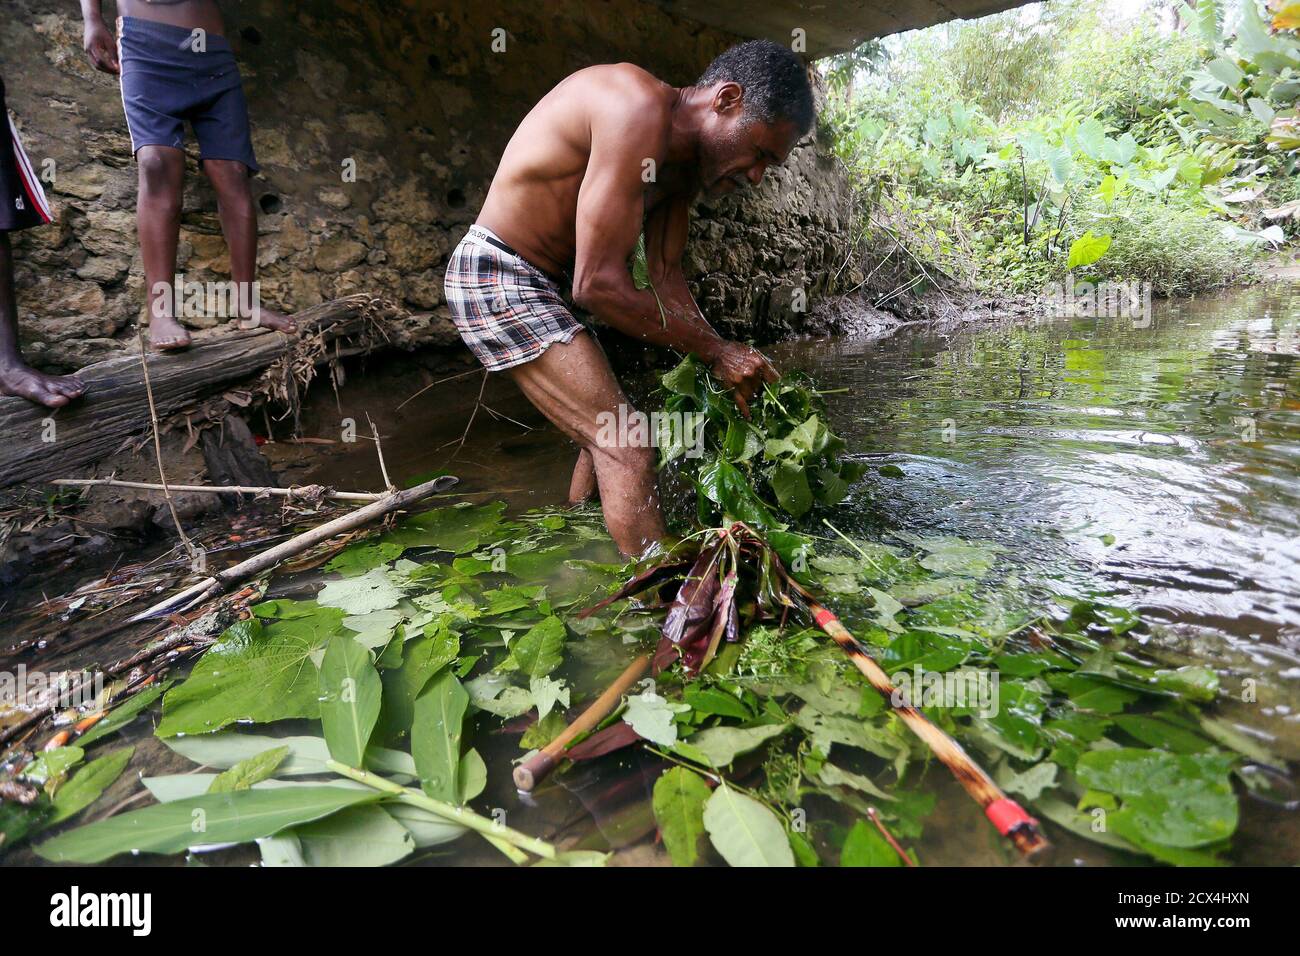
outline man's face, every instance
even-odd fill
[[[715,90],[712,110],[700,135],[701,181],[702,189],[709,198],[718,198],[760,183],[769,165],[784,163],[799,137],[799,132],[795,125],[787,121],[764,123],[746,114],[743,107],[743,91],[736,83],[722,83]]]

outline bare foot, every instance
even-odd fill
[[[0,365],[0,394],[18,396],[51,408],[61,407],[84,394],[86,386],[77,376],[51,376],[39,373],[21,362]]]
[[[174,351],[186,348],[191,344],[192,340],[190,334],[179,322],[170,316],[164,315],[156,315],[151,318],[149,326],[149,338],[152,349],[158,352]]]
[[[260,306],[254,317],[240,320],[240,327],[244,329],[263,327],[289,334],[295,333],[297,329],[296,322],[290,317],[277,311]]]

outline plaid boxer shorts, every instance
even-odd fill
[[[450,256],[444,282],[446,300],[458,332],[468,347],[489,371],[501,371],[539,358],[553,342],[567,343],[586,327],[573,316],[563,299],[561,287],[556,280],[518,255],[489,230],[475,224]]]

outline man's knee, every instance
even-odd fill
[[[177,174],[177,165],[172,158],[153,151],[142,151],[137,158],[139,169],[139,179],[141,191],[156,197],[160,197],[178,194],[179,180]]]

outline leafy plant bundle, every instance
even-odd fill
[[[701,527],[715,527],[725,514],[761,530],[785,528],[780,512],[796,518],[806,515],[817,504],[832,506],[843,500],[851,484],[861,477],[866,466],[841,459],[846,444],[826,426],[824,404],[805,376],[791,373],[766,386],[751,404],[751,420],[743,418],[731,394],[718,384],[699,361],[690,356],[661,378],[666,397],[659,435],[660,467],[675,462],[697,491],[697,516]]]

